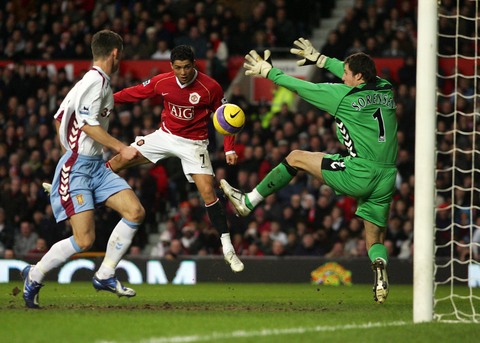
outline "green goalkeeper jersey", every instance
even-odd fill
[[[388,81],[377,77],[375,84],[362,84],[356,87],[352,87],[341,83],[320,83],[316,84],[286,75],[280,70],[276,68],[272,68],[267,77],[276,84],[284,87],[296,93],[305,100],[322,110],[326,111],[334,117],[337,125],[337,135],[339,139],[345,146],[352,157],[357,157],[372,161],[389,166],[395,166],[397,155],[397,135],[396,106],[393,93],[392,86]],[[328,58],[324,67],[340,79],[344,72],[344,63],[334,58]]]

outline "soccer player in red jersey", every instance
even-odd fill
[[[234,272],[241,272],[245,267],[236,255],[231,241],[226,218],[223,207],[216,194],[214,187],[213,170],[207,149],[208,143],[208,131],[207,124],[211,117],[211,113],[221,105],[227,102],[221,87],[214,79],[196,69],[194,52],[190,46],[180,45],[171,50],[171,72],[160,74],[138,85],[124,89],[114,94],[114,100],[116,104],[139,101],[148,98],[159,96],[163,99],[163,111],[161,115],[162,121],[159,129],[149,135],[136,137],[135,142],[130,145],[139,151],[139,156],[133,160],[127,160],[118,154],[106,163],[113,171],[117,172],[130,167],[147,163],[155,163],[163,159],[174,156],[180,158],[183,170],[189,182],[195,183],[205,203],[209,217],[213,225],[221,234],[221,241],[224,258]],[[237,163],[237,155],[234,149],[234,136],[224,136],[224,148],[227,164],[232,165]]]

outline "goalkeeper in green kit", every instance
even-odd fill
[[[387,81],[376,76],[375,62],[365,53],[357,53],[349,56],[343,62],[320,54],[307,39],[300,38],[294,42],[296,48],[291,49],[292,53],[303,58],[296,63],[300,65],[316,64],[318,68],[325,68],[338,77],[342,79],[343,83],[313,83],[285,75],[281,70],[272,67],[269,50],[264,51],[264,59],[252,50],[245,58],[245,74],[251,76],[261,76],[296,93],[302,98],[320,109],[329,113],[336,119],[338,139],[345,145],[349,156],[297,150],[291,151],[284,161],[278,165],[250,192],[246,194],[230,186],[225,180],[221,180],[221,188],[232,203],[239,215],[246,216],[266,197],[284,187],[292,180],[299,170],[305,171],[332,188],[338,194],[343,194],[356,198],[358,206],[355,214],[363,219],[366,233],[366,243],[374,274],[374,300],[382,304],[388,296],[388,279],[386,269],[388,261],[387,251],[384,245],[385,233],[390,206],[395,189],[397,148],[397,127],[395,105],[392,85]]]

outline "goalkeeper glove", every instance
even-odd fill
[[[263,59],[255,50],[251,50],[245,57],[246,62],[243,65],[246,70],[245,75],[249,76],[260,75],[266,79],[268,74],[272,68],[271,57],[271,53],[269,50],[265,50]]]
[[[324,68],[327,58],[327,56],[320,54],[313,46],[309,40],[302,38],[298,38],[300,39],[294,41],[294,45],[299,48],[291,48],[290,51],[293,55],[294,54],[304,58],[296,62],[298,66],[302,66],[316,64],[318,68]]]

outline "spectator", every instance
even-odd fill
[[[259,248],[259,246],[257,242],[254,242],[249,245],[247,250],[246,251],[245,250],[243,255],[246,256],[260,257],[265,255],[263,251]]]
[[[13,248],[14,244],[15,231],[13,226],[8,223],[7,224],[6,218],[5,211],[4,209],[0,207],[0,255],[4,254],[6,250],[11,249]]]
[[[175,40],[175,46],[184,45],[189,45],[194,49],[196,58],[201,59],[205,59],[207,56],[207,48],[208,44],[207,37],[203,36],[200,32],[197,26],[192,26],[189,30],[188,34],[182,34],[178,36]]]
[[[405,57],[403,66],[399,68],[398,73],[398,78],[400,83],[405,85],[408,86],[414,86],[416,83],[416,65],[415,56],[413,55],[409,55]]]
[[[126,44],[123,54],[125,59],[135,60],[146,59],[151,56],[152,53],[149,53],[148,47],[141,41],[141,37],[137,35],[131,34],[133,35],[127,34],[124,40],[130,44]]]
[[[10,171],[13,174],[11,179],[3,184],[3,190],[0,194],[0,207],[4,208],[7,222],[11,223],[14,225],[19,225],[21,219],[27,215],[26,210],[27,197],[21,192],[21,178],[18,176],[20,171],[19,161],[17,159],[19,155],[11,154],[9,162],[11,166]]]
[[[308,234],[303,235],[303,236],[300,243],[297,247],[294,253],[297,256],[320,256],[324,255],[324,254],[321,249],[317,244],[312,234],[306,233]]]
[[[399,259],[408,259],[412,258],[413,254],[413,225],[412,221],[408,220],[404,222],[403,229],[406,239],[403,241],[401,243],[398,256]]]
[[[270,237],[270,233],[267,231],[265,231],[260,233],[260,237],[257,243],[259,250],[265,255],[271,255],[272,253],[272,241]]]
[[[328,252],[325,255],[326,258],[332,258],[330,259],[340,258],[345,256],[344,249],[344,243],[341,241],[336,241],[333,245],[332,249]]]
[[[188,222],[182,229],[182,236],[180,240],[185,250],[185,253],[189,255],[193,255],[197,254],[200,249],[198,238],[198,232],[196,228],[196,222]]]
[[[150,257],[156,258],[160,258],[165,256],[166,252],[169,250],[169,246],[171,241],[171,235],[169,231],[165,229],[160,235],[159,241],[153,246],[150,252]]]
[[[185,251],[180,240],[176,239],[173,239],[170,244],[170,246],[168,250],[167,250],[165,254],[165,258],[168,260],[175,260],[184,255],[185,255]]]
[[[272,242],[277,241],[278,241],[283,245],[287,245],[288,241],[288,238],[286,233],[282,231],[280,223],[276,221],[272,221],[270,225],[270,230],[269,237]]]
[[[13,249],[7,249],[4,251],[3,258],[6,259],[11,259],[15,258],[15,254]]]
[[[278,257],[282,257],[286,255],[288,253],[286,253],[284,244],[281,241],[277,240],[273,240],[272,245],[271,254],[274,256]]]
[[[296,30],[294,25],[292,21],[288,17],[287,13],[286,8],[282,7],[277,8],[275,13],[277,38],[276,41],[277,46],[290,46],[296,38],[295,34]]]
[[[38,258],[42,256],[49,250],[47,244],[46,240],[40,237],[36,240],[34,248],[28,251],[27,254],[27,258]]]
[[[165,40],[159,40],[157,43],[156,50],[151,56],[152,59],[159,60],[169,60],[171,52],[168,46],[168,42]]]
[[[325,44],[321,49],[321,53],[327,56],[328,56],[339,59],[343,59],[345,50],[343,48],[339,43],[338,34],[336,31],[332,31],[328,34],[327,41]]]
[[[27,254],[30,250],[35,249],[36,243],[39,237],[37,233],[33,231],[33,227],[32,223],[26,220],[22,220],[20,223],[19,232],[16,234],[14,244],[14,252],[16,256],[23,256]]]
[[[404,51],[400,49],[398,40],[394,38],[390,42],[390,46],[382,51],[381,55],[383,56],[381,57],[398,58],[402,58],[406,55]]]

